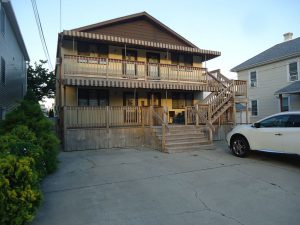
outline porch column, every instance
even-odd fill
[[[236,107],[235,100],[233,100],[233,111],[232,115],[233,119],[233,125],[236,126]]]
[[[280,112],[283,112],[283,99],[282,94],[279,94],[280,106]]]

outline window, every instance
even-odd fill
[[[124,93],[123,94],[123,105],[126,106],[138,106],[138,97],[136,92],[134,95],[134,92],[126,92]]]
[[[184,93],[176,92],[172,94],[172,108],[175,109],[182,109],[187,106],[192,106],[193,104],[193,93]]]
[[[250,71],[250,86],[253,87],[257,87],[257,76],[256,71],[252,71],[251,73]]]
[[[182,54],[172,53],[171,56],[171,62],[173,65],[188,66],[192,66],[193,62],[193,56],[191,55],[186,54]]]
[[[291,62],[293,63],[289,63],[289,81],[294,81],[298,80],[298,69],[297,62]]]
[[[251,115],[253,116],[257,116],[258,114],[258,105],[257,100],[252,100],[251,103]]]
[[[78,105],[81,106],[108,106],[109,99],[108,96],[108,91],[104,90],[90,89],[78,89]]]
[[[287,127],[300,127],[300,115],[290,115],[289,121],[288,122]]]
[[[275,116],[264,120],[261,122],[260,123],[260,127],[266,128],[275,127],[287,127],[288,122],[289,118],[289,115],[278,115],[280,116]]]
[[[282,100],[282,107],[281,111],[284,112],[285,111],[289,111],[289,97],[283,97]]]
[[[6,68],[5,65],[5,61],[3,57],[1,57],[1,83],[4,84],[6,83],[6,70],[5,72]]]
[[[0,11],[1,15],[1,19],[0,17],[1,21],[1,25],[0,23],[1,28],[1,32],[4,36],[5,35],[6,25],[6,17],[5,12],[3,6],[1,6],[1,13]]]
[[[99,45],[97,48],[98,52],[98,56],[102,58],[107,58],[108,56],[108,45]]]
[[[90,54],[90,48],[88,43],[78,42],[77,51],[78,49],[78,55],[80,55],[89,56]]]

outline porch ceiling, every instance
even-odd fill
[[[74,78],[75,77],[66,77],[62,80],[64,85],[75,86],[83,86],[104,87],[127,88],[157,89],[183,90],[207,91],[211,92],[220,90],[220,86],[204,84],[194,83],[196,84],[190,83],[183,83],[185,82],[178,83],[174,83],[159,81],[149,81],[127,80],[117,80],[109,79],[109,80],[98,78],[91,78],[81,77],[83,78],[78,77]]]

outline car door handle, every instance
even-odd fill
[[[278,136],[282,136],[282,133],[275,133],[274,135]]]

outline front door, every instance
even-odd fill
[[[160,59],[160,54],[158,53],[154,53],[148,52],[146,55],[148,65],[147,72],[148,77],[152,78],[153,79],[159,79],[160,75],[159,67]]]

